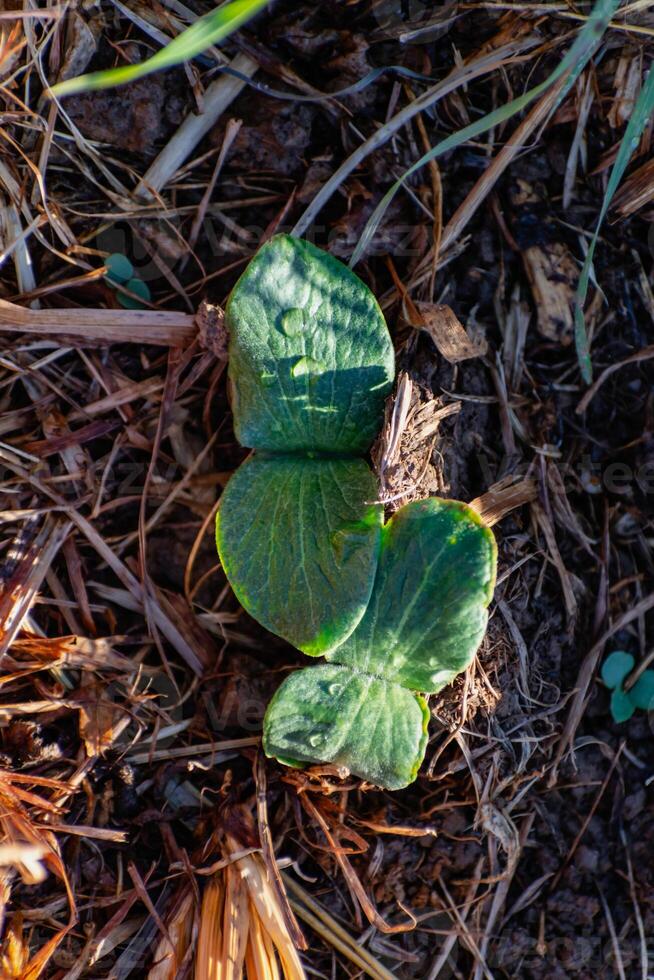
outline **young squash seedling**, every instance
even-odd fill
[[[120,290],[116,291],[117,300],[125,309],[143,309],[147,308],[135,297],[139,297],[149,303],[151,297],[150,290],[145,282],[136,276],[132,263],[127,256],[122,253],[112,253],[105,260],[106,271],[105,278],[112,287],[122,286],[134,295],[129,295]]]
[[[615,722],[619,723],[629,720],[637,709],[648,711],[654,709],[654,670],[644,670],[630,689],[626,691],[623,686],[624,682],[635,666],[635,660],[632,654],[624,651],[613,651],[606,659],[602,665],[601,676],[604,683],[612,692],[610,706],[612,715]]]
[[[469,665],[483,637],[495,581],[496,547],[492,532],[466,504],[434,498],[407,504],[385,526],[374,477],[363,457],[381,427],[384,401],[394,381],[393,349],[383,316],[370,290],[335,258],[305,242],[281,234],[262,247],[234,288],[225,311],[230,335],[229,373],[236,438],[255,451],[228,481],[217,517],[217,546],[226,575],[244,608],[262,624],[311,656],[324,655],[327,663],[295,672],[280,686],[265,714],[263,743],[266,754],[292,766],[321,761],[336,764],[377,785],[396,790],[413,781],[426,751],[428,710],[423,694],[438,691]]]

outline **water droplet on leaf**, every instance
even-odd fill
[[[320,374],[323,370],[323,366],[321,362],[312,357],[306,355],[299,358],[291,368],[291,377],[296,378],[312,374]]]
[[[281,317],[281,331],[288,337],[294,337],[298,335],[303,331],[304,325],[304,316],[302,308],[290,308],[283,313]]]
[[[322,741],[322,736],[319,734],[314,734],[309,736],[308,740],[309,744],[313,747],[317,747]]]
[[[276,376],[274,373],[264,372],[260,374],[260,382],[263,387],[270,387],[274,385],[276,381]]]
[[[332,695],[337,695],[341,693],[342,689],[342,684],[335,682],[333,682],[328,685],[328,693]]]

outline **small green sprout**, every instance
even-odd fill
[[[235,430],[239,442],[255,450],[230,479],[221,499],[215,531],[222,565],[240,603],[260,623],[311,656],[324,656],[326,663],[295,672],[282,683],[267,709],[262,744],[267,755],[297,767],[310,762],[333,763],[383,788],[398,789],[414,780],[425,753],[429,712],[423,694],[439,691],[470,664],[484,635],[497,569],[495,536],[474,511],[461,502],[433,498],[407,504],[385,524],[374,477],[364,457],[382,426],[384,403],[394,380],[394,353],[383,315],[372,293],[347,267],[307,242],[280,234],[262,247],[232,291],[225,313],[230,334],[229,367]]]
[[[133,265],[127,256],[122,253],[112,253],[105,261],[106,268],[105,279],[112,285],[119,285],[133,293],[135,297],[130,296],[120,290],[116,290],[116,297],[118,301],[124,308],[134,310],[146,308],[136,297],[141,297],[146,303],[150,301],[151,297],[150,289],[144,281],[135,276]]]
[[[610,705],[613,718],[615,722],[619,723],[629,720],[637,709],[648,711],[654,708],[654,670],[644,670],[630,690],[625,690],[623,686],[624,682],[635,666],[635,660],[632,654],[618,650],[611,653],[605,660],[601,670],[601,676],[604,683],[612,692]]]

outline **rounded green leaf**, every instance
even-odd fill
[[[276,452],[314,451],[357,455],[366,452],[381,428],[385,400],[394,379],[394,352],[384,318],[375,297],[360,279],[336,258],[308,243],[284,234],[272,238],[254,257],[232,291],[226,309],[226,321],[230,334],[229,365],[235,433],[241,445]]]
[[[436,692],[446,685],[471,662],[483,637],[487,622],[487,607],[492,597],[496,574],[497,549],[493,534],[475,511],[460,502],[432,498],[407,504],[383,528],[381,553],[374,589],[367,612],[354,632],[328,659],[356,670],[384,677],[414,691]]]
[[[633,669],[635,664],[634,657],[629,653],[622,651],[614,651],[607,657],[602,666],[601,671],[601,676],[604,683],[608,688],[612,689],[620,687],[627,676]]]
[[[151,298],[151,293],[147,284],[141,279],[134,277],[124,283],[124,287],[132,293],[142,298],[144,301],[149,302]],[[139,300],[118,291],[117,298],[120,305],[127,309],[137,310],[145,308],[143,304]]]
[[[631,701],[636,708],[646,711],[654,710],[654,671],[650,670],[645,670],[639,677],[634,685],[627,693]]]
[[[397,685],[376,677],[357,673],[345,667],[328,664],[296,671],[284,681],[269,704],[264,720],[263,748],[266,754],[288,764],[303,762],[325,762],[340,766],[374,784],[392,790],[400,789],[414,780],[425,753],[429,713],[424,699]]]
[[[610,705],[613,718],[615,722],[620,723],[629,720],[635,712],[636,707],[629,695],[621,687],[617,687],[612,693]]]
[[[298,457],[261,457],[255,454],[242,464],[229,481],[221,499],[216,528],[217,545],[222,565],[235,593],[244,608],[265,627],[310,655],[319,655],[339,645],[351,633],[363,615],[370,597],[378,558],[383,512],[381,505],[373,503],[377,495],[376,480],[364,460],[315,460]]]
[[[105,265],[107,269],[105,276],[110,281],[121,284],[125,283],[133,277],[134,271],[132,263],[127,256],[122,253],[111,253],[105,260]]]

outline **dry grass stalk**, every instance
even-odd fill
[[[357,967],[376,980],[390,980],[393,976],[364,946],[360,944],[317,902],[289,875],[283,875],[285,886],[300,900],[292,902],[292,906],[300,918],[313,928],[331,946],[340,952]]]
[[[0,332],[30,334],[55,340],[62,344],[69,343],[85,346],[107,345],[113,343],[130,343],[180,347],[187,346],[196,334],[195,319],[192,315],[168,311],[138,310],[133,311],[98,309],[91,311],[84,309],[59,309],[37,310],[24,307],[0,299]]]
[[[151,202],[171,180],[179,168],[204,136],[208,133],[225,110],[242,90],[246,82],[233,76],[223,75],[209,85],[203,96],[203,112],[198,115],[190,113],[175,134],[167,143],[165,147],[140,180],[135,191],[135,197],[142,202]],[[248,77],[252,77],[258,69],[258,64],[247,54],[238,54],[230,64],[233,69]]]
[[[608,365],[588,389],[578,404],[576,412],[581,415],[586,409],[601,387],[611,375],[623,367],[633,363],[637,363],[654,358],[654,345],[650,345],[618,362]]]
[[[224,913],[225,889],[221,876],[215,875],[205,886],[202,903],[199,932],[195,962],[195,980],[216,980],[221,977],[222,933],[222,922]]]
[[[304,970],[287,929],[282,911],[262,860],[258,853],[235,857],[243,852],[236,840],[226,835],[226,854],[236,858],[209,879],[203,894],[198,943],[195,965],[195,980],[241,980],[244,969],[247,980],[276,980],[280,975],[287,980],[305,980]]]
[[[256,854],[249,854],[236,861],[234,866],[245,883],[252,909],[259,919],[261,928],[267,935],[274,946],[281,961],[283,976],[288,980],[305,980],[305,974],[299,957],[288,931],[283,913],[261,857]],[[228,836],[226,840],[228,851],[235,852],[238,848],[237,842]],[[259,980],[255,977],[247,980]]]
[[[373,152],[382,146],[417,115],[431,108],[447,96],[475,79],[509,64],[523,52],[534,46],[533,38],[523,38],[495,47],[489,45],[490,49],[465,64],[456,66],[446,77],[410,103],[389,120],[353,152],[322,187],[293,229],[293,234],[300,236],[311,226],[321,209],[349,175],[354,170]],[[441,249],[445,248],[445,242],[441,241]]]
[[[17,635],[44,579],[50,565],[70,530],[70,523],[48,514],[35,535],[25,548],[22,539],[17,540],[13,551],[10,549],[4,571],[5,575],[0,594],[0,658],[4,655]]]

